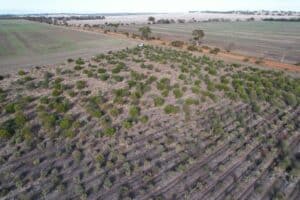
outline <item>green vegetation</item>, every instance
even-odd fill
[[[149,39],[150,37],[151,32],[152,32],[150,27],[147,26],[139,28],[139,32],[140,32],[143,39]]]
[[[163,98],[159,97],[154,97],[154,104],[156,107],[161,106],[164,104],[165,100]]]
[[[80,90],[85,89],[83,88],[87,87],[87,85],[86,81],[80,80],[81,81],[77,81],[76,84],[77,89]]]
[[[172,105],[168,104],[170,105],[166,105],[164,108],[165,113],[168,114],[175,114],[179,112],[180,110],[181,109],[177,106]]]
[[[24,76],[8,76],[5,80],[0,82],[1,111],[0,130],[0,159],[2,176],[0,198],[33,199],[62,198],[71,191],[75,191],[72,197],[81,199],[102,197],[106,199],[120,198],[124,199],[149,198],[157,199],[165,197],[177,199],[197,197],[201,193],[203,199],[216,195],[226,199],[232,198],[232,193],[227,193],[225,187],[232,187],[236,191],[246,191],[247,198],[252,199],[261,195],[256,192],[263,187],[256,183],[251,194],[247,192],[254,182],[264,183],[272,194],[266,191],[263,194],[265,198],[274,197],[273,191],[287,192],[293,190],[298,182],[299,160],[296,150],[299,145],[298,133],[299,127],[300,80],[297,73],[291,74],[284,72],[267,70],[236,64],[231,64],[183,50],[178,51],[173,48],[154,47],[146,45],[142,48],[137,47],[99,55],[82,63],[69,62],[48,71],[45,67],[28,71]],[[21,189],[41,181],[43,186],[30,191]],[[202,181],[195,180],[187,181],[185,176],[198,176],[203,171]],[[163,176],[176,185],[169,189]],[[77,71],[74,67],[79,63],[83,71]],[[246,188],[242,187],[247,179],[251,179]],[[24,82],[25,76],[32,77],[31,81]],[[235,180],[224,184],[220,177],[224,177],[224,181]],[[106,83],[100,78],[107,75]],[[236,169],[240,170],[239,176],[235,176]],[[209,187],[204,186],[208,180]]]

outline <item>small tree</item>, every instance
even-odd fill
[[[152,16],[151,15],[148,19],[148,21],[152,23],[153,25],[155,22],[155,18]]]
[[[192,32],[193,40],[199,44],[200,44],[201,39],[205,36],[204,31],[199,29],[197,29]]]
[[[139,32],[141,32],[142,38],[149,39],[150,33],[151,35],[151,31],[150,27],[147,26],[139,28]]]

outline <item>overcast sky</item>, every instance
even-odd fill
[[[99,13],[122,12],[186,12],[192,10],[216,10],[220,11],[229,10],[259,10],[263,9],[268,10],[289,10],[300,11],[300,0],[0,0],[0,13],[28,13],[51,12],[66,12],[89,13]]]

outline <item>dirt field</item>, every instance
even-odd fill
[[[219,47],[225,49],[229,49],[233,52],[240,53],[246,55],[272,59],[275,60],[286,62],[293,64],[300,62],[300,23],[294,22],[218,22],[213,23],[200,23],[178,24],[160,24],[150,25],[153,35],[167,40],[179,40],[188,41],[191,37],[191,32],[195,29],[203,29],[206,34],[202,44],[206,45]],[[118,30],[120,31],[133,32],[138,33],[138,28],[142,25],[130,25],[126,26],[120,26]]]
[[[194,200],[205,199],[231,199],[235,200],[268,199],[281,199],[298,200],[300,196],[300,89],[300,74],[296,72],[291,76],[283,71],[268,70],[255,68],[244,65],[230,64],[204,56],[195,55],[190,52],[145,45],[142,49],[138,47],[100,55],[91,59],[78,59],[61,66],[36,68],[16,72],[0,79],[0,198],[4,200],[17,199],[90,199],[117,200],[121,199],[158,200],[189,199]]]
[[[128,41],[130,40],[111,38],[110,36],[98,34],[81,32],[54,26],[21,20],[0,20],[0,72],[9,72],[21,67],[29,67],[33,65],[37,65],[54,64],[65,61],[67,58],[90,57],[99,53],[106,51],[129,47],[136,45],[135,41]]]

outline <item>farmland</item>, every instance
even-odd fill
[[[17,68],[35,65],[55,64],[63,61],[69,57],[90,57],[95,54],[106,51],[118,49],[133,45],[137,43],[131,41],[113,38],[105,35],[81,32],[66,29],[61,27],[51,26],[44,24],[36,23],[23,20],[0,20],[0,72],[9,72],[13,71]]]
[[[286,62],[293,64],[300,62],[300,24],[296,22],[264,22],[259,21],[255,22],[220,22],[198,23],[172,24],[154,24],[149,26],[152,30],[152,35],[169,41],[176,40],[180,40],[188,42],[191,38],[191,34],[193,30],[198,29],[204,30],[205,34],[203,41],[203,45],[214,46],[225,49],[230,49],[230,51],[252,56],[271,59]],[[144,25],[130,25],[119,26],[118,30],[124,32],[131,32],[138,33],[138,28]],[[93,23],[92,20],[89,22]]]
[[[0,87],[0,197],[6,199],[196,199],[300,199],[300,171],[300,75],[296,71],[292,76],[286,72],[266,70],[238,64],[229,64],[185,51],[146,45],[142,48],[136,47],[97,55],[90,59],[69,59],[62,64],[54,67],[39,67],[12,73],[8,76],[1,76]]]

